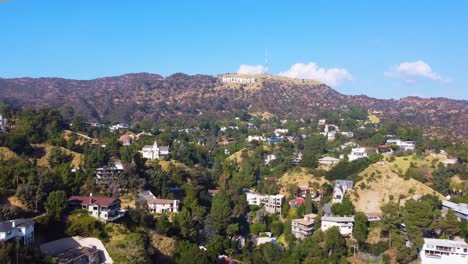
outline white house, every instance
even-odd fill
[[[69,207],[76,209],[83,209],[88,211],[89,215],[106,222],[111,221],[117,220],[125,215],[125,211],[120,209],[120,200],[115,198],[99,196],[94,196],[91,192],[90,196],[72,196],[68,199],[67,203]]]
[[[249,135],[246,140],[249,142],[256,141],[261,142],[265,142],[266,140],[266,138],[262,136],[251,136]]]
[[[267,155],[265,159],[265,165],[267,165],[271,162],[275,160],[276,160],[276,155],[272,154],[268,155]]]
[[[122,124],[118,123],[120,124],[113,125],[109,127],[109,131],[112,132],[120,130],[129,129],[130,127],[130,126],[126,124]]]
[[[361,147],[362,148],[352,148],[351,152],[348,156],[349,161],[352,161],[361,158],[367,158],[368,156],[367,152],[365,148]]]
[[[22,240],[25,245],[31,245],[34,241],[34,221],[31,219],[16,219],[12,220],[4,221],[0,222],[0,243],[4,243],[13,239]]]
[[[326,119],[319,119],[318,121],[318,125],[325,125],[326,123]]]
[[[172,213],[177,213],[179,210],[180,201],[178,200],[164,199],[159,199],[155,198],[157,199],[151,199],[147,200],[148,207],[151,213],[165,213],[163,212]]]
[[[399,146],[401,150],[414,150],[416,145],[417,144],[413,141],[404,141],[400,139],[387,139],[386,143],[390,145],[395,145]]]
[[[263,206],[265,210],[266,211],[270,213],[281,213],[281,209],[285,196],[280,194],[274,195],[264,195],[245,189],[246,197],[247,201],[249,205],[254,205]]]
[[[334,187],[332,203],[341,203],[343,198],[346,194],[348,191],[352,189],[354,184],[353,181],[341,180],[336,180],[335,183]]]
[[[354,136],[354,133],[349,131],[342,131],[344,132],[340,132],[340,134],[345,136],[351,138]]]
[[[449,209],[450,210],[453,210],[458,218],[461,219],[468,220],[468,204],[461,203],[459,204],[447,201],[443,201],[442,204],[442,212],[447,213]]]
[[[341,235],[346,236],[350,235],[352,232],[353,227],[354,223],[354,216],[350,217],[345,217],[327,216],[323,216],[321,219],[321,231],[325,231],[334,226],[338,227]]]
[[[424,238],[424,244],[420,252],[419,256],[422,264],[443,264],[468,263],[468,244],[462,241],[458,241],[438,239]]]
[[[445,166],[452,165],[456,164],[457,163],[457,159],[455,158],[451,159],[447,158],[447,159],[441,161]]]
[[[313,234],[314,228],[314,221],[317,216],[316,214],[305,214],[303,218],[297,219],[293,219],[292,222],[291,226],[292,234],[298,239],[303,239]]]
[[[169,146],[161,146],[159,147],[156,141],[155,141],[153,145],[146,145],[143,147],[141,152],[143,156],[143,158],[150,159],[150,160],[159,159],[164,156],[169,156],[170,153]]]
[[[278,128],[279,129],[275,129],[274,133],[276,136],[277,137],[281,136],[280,135],[288,133],[288,129]]]
[[[318,160],[319,164],[326,164],[330,165],[331,164],[335,164],[339,162],[340,160],[336,158],[332,157],[324,157]]]
[[[137,196],[137,200],[144,203],[147,203],[149,211],[152,213],[161,213],[165,212],[172,213],[177,213],[179,210],[180,202],[179,200],[163,199],[159,199],[150,191],[148,190],[140,192]]]

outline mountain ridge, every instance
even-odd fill
[[[468,101],[440,97],[432,98],[425,98],[410,96],[399,99],[378,99],[363,95],[344,95],[325,84],[312,80],[295,79],[265,75],[248,75],[255,79],[253,84],[231,83],[222,83],[223,76],[245,76],[247,75],[225,74],[216,76],[206,75],[189,75],[182,73],[176,73],[166,77],[151,73],[132,73],[117,76],[103,77],[87,80],[79,80],[60,78],[0,78],[0,102],[23,108],[28,107],[38,108],[43,107],[70,107],[90,120],[99,122],[108,121],[130,122],[145,119],[156,123],[164,119],[191,119],[206,116],[220,117],[243,112],[266,112],[286,118],[310,116],[319,117],[323,112],[350,107],[360,107],[379,113],[379,117],[384,120],[397,121],[426,128],[431,132],[435,131],[453,136],[464,138],[468,137]]]

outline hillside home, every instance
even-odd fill
[[[309,236],[313,234],[314,228],[314,221],[317,216],[316,214],[305,214],[303,218],[297,219],[293,219],[291,225],[291,230],[293,235],[298,239],[304,239]]]
[[[441,239],[424,238],[424,244],[420,252],[419,257],[422,264],[431,264],[462,263],[468,263],[468,244],[462,241],[445,240]]]
[[[151,191],[147,190],[148,191],[143,191],[137,194],[137,199],[139,202],[146,203],[150,212],[153,213],[161,213],[165,212],[170,213],[177,213],[179,210],[180,202],[179,200],[163,199],[157,199]]]
[[[251,136],[249,135],[246,140],[249,142],[255,141],[262,142],[266,141],[265,137],[261,136]]]
[[[336,180],[335,183],[334,187],[332,203],[341,203],[343,198],[346,194],[348,191],[352,189],[354,184],[353,181],[341,180]]]
[[[318,121],[318,125],[325,125],[326,123],[326,119],[319,119]]]
[[[453,210],[458,218],[459,218],[459,220],[463,219],[464,220],[468,220],[468,204],[461,203],[459,204],[448,201],[443,201],[442,204],[442,211],[445,215],[448,211],[449,210]]]
[[[396,145],[400,147],[400,149],[404,151],[409,150],[414,150],[416,145],[417,144],[413,141],[404,141],[400,139],[387,139],[386,144],[392,145]]]
[[[122,124],[118,123],[120,124],[113,125],[109,127],[109,131],[112,132],[121,130],[125,130],[130,128],[130,126],[126,124]]]
[[[272,154],[268,155],[267,155],[264,161],[265,161],[265,165],[267,165],[273,161],[276,160],[276,155]]]
[[[108,197],[98,196],[94,196],[91,192],[90,196],[73,196],[68,199],[67,204],[70,208],[77,209],[83,209],[88,211],[89,215],[106,222],[110,221],[114,221],[124,216],[126,211],[121,210],[120,205],[120,200]]]
[[[456,164],[457,163],[457,159],[455,158],[452,159],[448,158],[446,159],[441,161],[445,166],[452,165]]]
[[[263,206],[266,212],[274,214],[277,213],[281,213],[281,209],[283,201],[285,197],[284,195],[264,195],[245,189],[246,197],[247,201],[249,205],[254,205]]]
[[[366,149],[361,147],[362,148],[352,148],[351,152],[348,156],[349,161],[352,161],[361,158],[367,158],[368,156]]]
[[[359,147],[357,146],[359,145],[354,142],[348,141],[350,142],[343,143],[345,144],[340,145],[339,149],[342,150],[343,150],[348,147],[354,148],[352,147]]]
[[[96,183],[105,184],[107,184],[117,179],[118,179],[119,174],[123,172],[124,170],[123,164],[119,161],[116,161],[109,166],[101,167],[102,168],[97,168],[95,172],[95,177]]]
[[[288,133],[288,129],[287,129],[277,128],[279,129],[275,129],[274,134],[277,136],[275,137],[279,137],[281,135]]]
[[[351,138],[355,135],[354,134],[353,132],[346,131],[342,131],[344,132],[340,132],[341,135]]]
[[[127,146],[132,145],[135,139],[134,135],[122,135],[119,139],[119,141],[123,146]]]
[[[346,236],[350,235],[352,232],[353,227],[354,223],[354,216],[350,217],[325,216],[324,215],[321,219],[321,231],[325,231],[334,226],[338,227],[341,235]]]
[[[341,160],[333,157],[324,157],[318,160],[319,164],[330,165],[332,165],[337,163]]]
[[[296,208],[305,203],[305,199],[301,197],[296,197],[298,198],[295,198],[289,201],[289,204],[291,208]]]
[[[29,245],[33,244],[34,240],[34,221],[31,219],[15,219],[13,220],[4,221],[0,222],[0,243],[4,243],[14,239],[21,242],[25,245]]]
[[[80,237],[76,236],[74,237],[68,237],[41,244],[40,249],[42,253],[52,257],[55,259],[56,263],[63,264],[112,264],[113,261],[103,244],[99,239],[91,237]]]
[[[163,157],[168,157],[170,154],[169,146],[158,146],[157,142],[155,141],[153,145],[145,145],[140,153],[142,153],[143,158],[150,159],[150,160],[159,159]]]

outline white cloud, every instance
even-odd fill
[[[413,83],[416,81],[415,78],[424,78],[432,80],[446,82],[451,81],[444,78],[439,74],[433,71],[430,65],[421,60],[413,62],[403,62],[396,66],[391,67],[389,71],[385,72],[384,75],[388,77],[401,79],[408,83]]]
[[[268,68],[264,66],[260,65],[249,65],[241,64],[237,72],[237,74],[261,74],[265,72],[268,72]]]
[[[291,66],[287,71],[278,73],[280,76],[284,76],[294,78],[309,79],[313,79],[321,81],[329,85],[333,86],[337,86],[343,82],[352,80],[352,76],[346,69],[342,68],[331,68],[327,69],[319,67],[313,62],[307,64],[301,63],[297,63]]]

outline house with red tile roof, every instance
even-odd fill
[[[125,215],[125,211],[120,209],[120,200],[115,198],[100,196],[94,196],[91,192],[90,196],[72,196],[67,200],[67,204],[70,208],[77,209],[82,209],[87,210],[90,215],[106,222],[109,221],[114,221]]]

